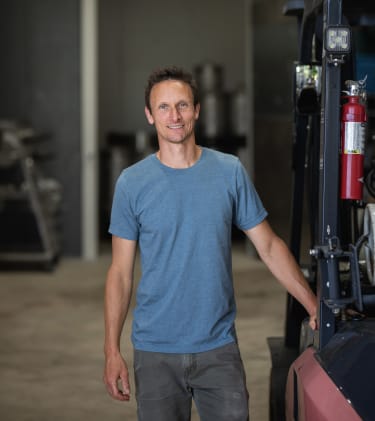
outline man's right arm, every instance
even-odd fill
[[[103,379],[109,394],[114,398],[118,400],[126,401],[130,399],[130,390],[128,370],[126,363],[120,352],[120,340],[123,327],[129,307],[132,293],[134,265],[136,253],[136,241],[127,240],[113,235],[112,240],[112,262],[108,271],[106,282],[105,291],[104,316],[105,320],[105,342],[104,346],[105,360],[105,366]]]

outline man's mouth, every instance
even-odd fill
[[[171,129],[179,129],[183,128],[183,125],[179,124],[180,125],[168,125],[168,128]]]

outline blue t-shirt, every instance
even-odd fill
[[[193,353],[211,350],[236,340],[234,323],[236,312],[232,276],[231,237],[232,223],[242,230],[250,229],[260,223],[267,214],[244,168],[237,157],[202,147],[201,157],[192,167],[184,169],[173,169],[164,165],[153,155],[124,170],[117,181],[114,197],[109,232],[114,235],[139,242],[142,274],[136,293],[136,305],[133,316],[132,341],[136,350],[173,353]]]

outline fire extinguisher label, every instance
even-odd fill
[[[344,154],[364,154],[365,142],[365,123],[359,122],[345,122],[345,133]]]

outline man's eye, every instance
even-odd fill
[[[180,103],[179,106],[180,109],[186,109],[188,107],[188,103],[182,102],[184,103]]]
[[[166,104],[161,104],[159,107],[159,109],[163,110],[167,110],[168,109],[168,105]]]

